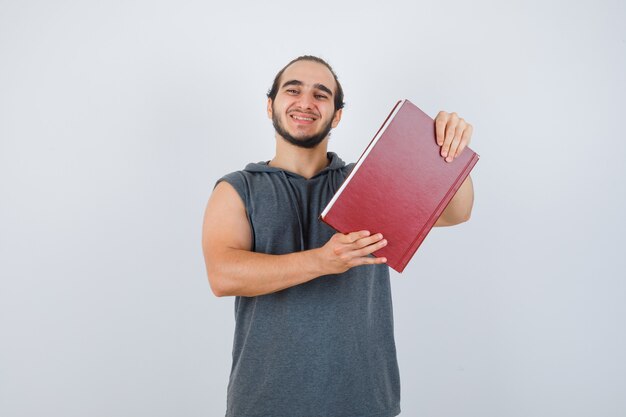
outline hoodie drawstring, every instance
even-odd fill
[[[288,192],[293,208],[296,213],[298,221],[299,228],[300,248],[301,251],[304,251],[304,233],[302,223],[301,212],[295,195],[295,191],[293,190],[293,186],[289,180],[288,180],[287,176],[284,171],[280,171],[285,181],[288,185]]]

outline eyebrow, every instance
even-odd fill
[[[324,85],[320,83],[317,83],[312,86],[315,88],[325,92],[330,95],[333,96],[332,92],[329,88]],[[282,88],[293,85],[296,86],[302,86],[304,82],[297,80],[289,80],[284,83],[281,87]]]

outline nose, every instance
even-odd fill
[[[303,92],[299,97],[298,103],[302,110],[311,110],[313,107],[313,93],[311,92]]]

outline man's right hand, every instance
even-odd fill
[[[386,258],[382,257],[380,258],[367,256],[376,251],[386,246],[387,242],[380,233],[371,236],[369,231],[359,231],[346,234],[338,233],[334,234],[328,242],[322,247],[318,249],[318,254],[321,259],[321,263],[327,271],[326,274],[337,274],[342,273],[353,267],[362,265],[381,264],[386,262]]]

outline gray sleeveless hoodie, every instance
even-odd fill
[[[400,386],[394,339],[392,309],[388,267],[384,265],[355,267],[342,274],[323,276],[303,284],[270,294],[253,297],[235,297],[235,328],[232,365],[227,397],[226,417],[390,417],[400,414]],[[322,247],[336,231],[319,220],[320,214],[355,164],[346,165],[335,153],[328,153],[330,165],[310,179],[282,169],[268,166],[266,162],[248,164],[244,170],[231,173],[219,179],[231,184],[242,198],[252,229],[254,251],[269,254],[282,254]]]

